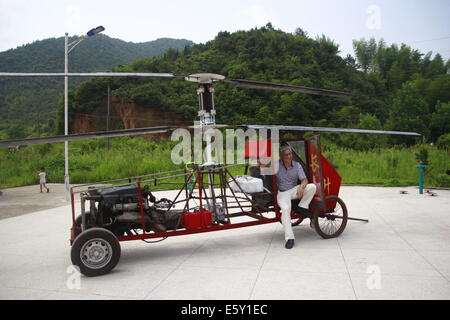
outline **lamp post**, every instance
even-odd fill
[[[99,26],[88,31],[86,35],[82,36],[70,43],[68,43],[68,33],[65,33],[65,67],[64,74],[65,72],[64,83],[64,135],[68,135],[68,75],[68,54],[83,40],[88,37],[93,36],[105,30],[104,26]],[[64,145],[65,173],[64,177],[66,201],[70,201],[70,183],[69,179],[68,156],[68,141],[64,141]]]

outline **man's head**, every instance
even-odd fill
[[[292,150],[290,146],[282,146],[280,149],[280,157],[283,162],[288,165],[290,165],[292,161]]]

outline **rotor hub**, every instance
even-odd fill
[[[226,79],[225,78],[225,76],[219,74],[209,73],[195,73],[197,74],[192,74],[185,77],[185,80],[192,82],[195,82],[201,84],[210,84],[214,81],[218,81]]]

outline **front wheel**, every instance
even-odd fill
[[[347,224],[348,214],[346,206],[342,199],[336,196],[327,196],[325,199],[326,208],[332,207],[331,204],[335,203],[334,209],[329,212],[321,213],[318,208],[315,209],[314,214],[314,223],[316,231],[321,237],[327,239],[336,237],[340,235],[344,230]]]
[[[82,215],[80,215],[75,218],[74,231],[75,238],[78,237],[79,234],[81,234],[82,226]],[[87,226],[91,225],[90,224],[91,219],[91,215],[88,211],[84,214],[86,215],[85,217]]]
[[[72,264],[79,267],[81,273],[87,276],[97,276],[106,274],[112,270],[117,264],[120,258],[121,252],[121,248],[117,237],[110,231],[103,228],[91,228],[81,233],[75,240],[72,246],[71,255]]]

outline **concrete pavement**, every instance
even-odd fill
[[[11,217],[0,220],[0,299],[352,299],[450,299],[450,191],[444,190],[435,191],[439,196],[419,195],[417,188],[394,188],[343,186],[340,195],[348,207],[349,216],[369,219],[370,223],[349,221],[343,234],[339,238],[324,240],[304,222],[294,229],[296,240],[295,248],[288,250],[284,249],[284,236],[280,223],[201,234],[168,238],[160,243],[146,244],[141,241],[121,242],[122,256],[116,268],[108,275],[92,278],[78,275],[71,266],[69,241],[70,207],[66,205]],[[408,194],[399,194],[404,189],[408,190]],[[0,207],[1,216],[5,207]]]
[[[7,218],[29,213],[62,206],[66,206],[68,203],[65,199],[65,195],[64,184],[54,184],[47,184],[50,190],[49,194],[45,192],[41,193],[40,192],[39,184],[30,186],[18,187],[5,189],[1,189],[2,193],[0,196],[0,220]]]

